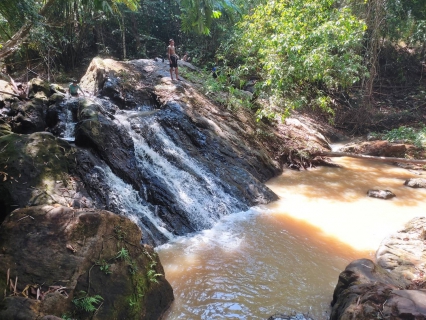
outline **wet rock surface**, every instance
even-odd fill
[[[405,185],[412,188],[426,188],[426,179],[422,178],[413,178],[405,181],[404,184]]]
[[[396,197],[396,196],[392,191],[388,190],[374,190],[372,189],[367,191],[367,196],[375,198],[384,199],[386,200],[389,199]]]
[[[172,288],[165,279],[164,272],[157,255],[150,246],[140,244],[141,233],[138,227],[128,219],[106,211],[92,209],[88,210],[75,210],[69,207],[45,205],[16,210],[6,218],[0,228],[0,290],[8,295],[0,304],[0,318],[5,320],[36,319],[44,317],[52,319],[66,315],[71,318],[84,319],[158,319],[173,300]],[[79,303],[85,298],[99,296],[99,303],[94,303],[94,310],[87,312]]]
[[[341,274],[333,295],[331,319],[416,319],[426,319],[426,239],[425,235],[426,225],[426,218],[422,217],[411,220],[403,230],[386,238],[382,243],[376,254],[377,263],[367,259],[356,260],[347,266]]]

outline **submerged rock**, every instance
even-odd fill
[[[422,178],[412,178],[405,181],[404,184],[405,185],[412,188],[426,188],[426,179]]]
[[[368,190],[367,195],[370,197],[382,199],[390,199],[397,196],[394,193],[389,190]]]
[[[58,206],[39,206],[16,210],[10,214],[0,227],[0,292],[6,292],[6,296],[0,304],[0,319],[5,320],[36,319],[48,316],[62,317],[66,315],[70,318],[83,319],[158,319],[169,306],[174,298],[172,288],[165,278],[164,271],[157,255],[150,246],[140,244],[141,233],[138,227],[128,219],[103,210],[74,210],[68,207]],[[85,299],[92,297],[92,303]]]

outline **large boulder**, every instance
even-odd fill
[[[84,190],[79,182],[68,173],[75,165],[75,155],[77,151],[66,142],[49,133],[41,132],[28,135],[23,135],[11,133],[0,136],[0,149],[1,153],[0,162],[1,169],[0,174],[0,222],[15,208],[44,204],[59,204],[76,207],[92,207],[91,201],[87,199]]]
[[[377,263],[367,259],[357,260],[348,265],[340,275],[339,280],[334,292],[332,304],[331,320],[362,319],[426,319],[426,238],[425,234],[426,226],[426,218],[422,217],[411,220],[404,229],[390,236],[383,241],[376,254]]]
[[[141,230],[130,220],[107,211],[97,210],[75,210],[69,207],[45,205],[16,210],[8,216],[0,227],[0,291],[7,294],[0,305],[0,318],[4,320],[28,320],[51,316],[79,319],[159,319],[174,299],[171,286],[165,279],[164,271],[157,255],[150,246],[140,244]]]
[[[52,91],[50,83],[39,78],[34,78],[30,80],[29,85],[29,97],[32,98],[36,98],[45,99],[49,98],[52,93]]]
[[[410,178],[412,179],[407,179],[404,183],[404,185],[413,188],[426,188],[426,179],[422,178]]]
[[[10,118],[9,123],[12,127],[12,131],[16,133],[23,133],[27,134],[45,130],[46,126],[46,122],[45,122],[47,107],[41,100],[33,99],[33,100],[21,102],[12,103],[9,114],[8,114]]]
[[[133,62],[124,62],[107,59],[94,58],[90,64],[86,73],[81,80],[80,85],[82,89],[94,95],[100,95],[109,99],[121,108],[125,109],[152,104],[152,87],[150,90],[149,86],[140,86],[141,74],[138,69],[141,64],[135,66]]]

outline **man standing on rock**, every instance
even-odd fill
[[[179,57],[177,55],[175,51],[174,40],[172,39],[169,40],[169,45],[167,49],[168,57],[169,58],[170,70],[171,79],[173,80],[173,69],[174,69],[176,77],[177,80],[180,81],[178,74],[178,68],[177,61]]]

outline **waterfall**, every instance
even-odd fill
[[[130,131],[134,144],[139,167],[141,171],[157,178],[175,197],[174,203],[185,212],[194,229],[199,230],[211,227],[218,218],[232,212],[241,211],[241,202],[230,195],[224,190],[220,180],[201,163],[189,155],[173,141],[159,123],[153,118],[153,112],[121,111],[115,117],[117,121]],[[141,128],[149,132],[144,136],[138,133]]]
[[[63,134],[63,139],[69,141],[74,141],[75,139],[75,130],[76,122],[73,121],[73,116],[72,112],[69,107],[67,107],[66,112],[65,124],[65,128]]]
[[[98,180],[102,180],[107,184],[107,188],[103,190],[105,196],[108,200],[108,209],[121,214],[127,217],[139,226],[143,232],[147,232],[150,238],[156,242],[160,242],[157,236],[152,232],[152,228],[156,228],[160,234],[161,234],[169,240],[173,238],[173,234],[167,230],[164,223],[158,217],[153,214],[153,209],[151,209],[139,195],[137,191],[130,185],[126,183],[114,174],[108,166],[102,167],[96,166],[92,173],[91,179]]]
[[[205,136],[178,107],[171,106],[160,110],[152,110],[152,107],[138,107],[134,110],[120,110],[108,100],[94,98],[92,102],[96,104],[104,115],[129,134],[133,141],[134,150],[128,150],[133,154],[138,175],[142,180],[131,182],[122,180],[102,159],[94,164],[90,171],[90,176],[83,178],[91,195],[99,206],[104,206],[106,210],[129,217],[141,228],[146,241],[161,244],[171,239],[175,236],[210,228],[220,217],[233,213],[247,210],[248,206],[231,192],[240,187],[219,179],[224,164],[209,153],[208,148],[205,144],[200,148],[199,143],[204,144]],[[62,134],[66,140],[74,140],[76,124],[73,118],[80,106],[77,102],[71,101],[61,111]],[[175,117],[176,125],[169,126],[165,123],[169,116]],[[193,144],[191,139],[201,139]],[[178,128],[179,124],[185,124],[186,127]]]

